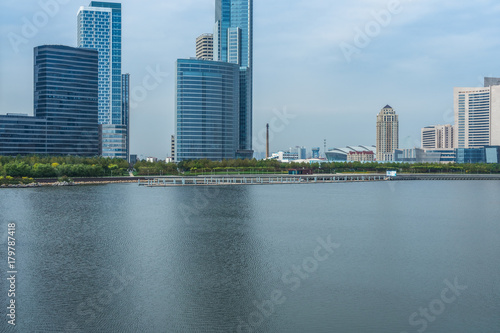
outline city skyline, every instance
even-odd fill
[[[335,4],[325,1],[278,1],[271,4],[258,2],[254,3],[254,94],[253,149],[265,152],[265,123],[271,123],[271,151],[290,146],[322,147],[323,139],[327,139],[328,148],[363,143],[375,144],[373,120],[382,105],[391,104],[400,116],[400,148],[420,147],[420,128],[433,124],[453,124],[453,87],[481,87],[484,76],[497,76],[494,60],[500,49],[494,38],[500,32],[495,20],[500,8],[493,0],[467,4],[448,1],[442,3],[397,1],[399,8],[388,7],[389,1],[360,1],[354,4]],[[121,1],[123,10],[123,66],[131,75],[131,153],[162,157],[170,155],[170,136],[174,131],[174,89],[175,59],[195,56],[193,39],[213,27],[213,1],[153,2],[145,8],[138,1]],[[0,51],[0,114],[13,113],[33,114],[32,95],[33,80],[31,70],[33,47],[48,44],[75,46],[75,14],[79,7],[88,4],[58,0],[42,2],[54,6],[42,6],[36,1],[2,2],[2,39]],[[347,130],[355,122],[357,131]],[[30,23],[34,28],[29,34]]]

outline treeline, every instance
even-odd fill
[[[346,162],[316,163],[312,164],[304,163],[282,163],[276,160],[264,160],[225,160],[221,161],[199,160],[182,161],[176,164],[162,161],[154,162],[139,161],[132,167],[135,175],[142,176],[189,174],[248,173],[286,173],[290,169],[310,169],[315,173],[342,173],[349,172],[384,173],[388,170],[395,170],[401,173],[470,173],[475,174],[500,173],[500,164],[450,164],[428,163],[417,164],[405,163],[376,163]],[[90,177],[127,176],[130,167],[127,161],[120,159],[112,159],[100,157],[86,158],[70,156],[60,157],[32,156],[24,156],[12,157],[0,156],[0,176],[44,178],[60,177],[64,176],[71,177]]]
[[[15,157],[5,156],[0,156],[0,176],[44,178],[53,178],[65,176],[72,177],[99,177],[128,175],[129,163],[122,159],[112,159],[100,157],[87,158],[71,156],[62,156],[52,157],[31,155],[33,156],[19,156]]]
[[[162,175],[178,175],[178,166],[174,163],[166,163],[165,161],[151,162],[147,162],[146,160],[142,160],[137,162],[134,166],[135,174],[139,176]]]
[[[286,172],[290,169],[310,169],[315,173],[342,173],[349,172],[384,173],[388,170],[394,170],[404,173],[472,173],[476,174],[493,173],[500,173],[500,164],[454,164],[426,163],[382,163],[372,162],[368,163],[354,162],[341,162],[317,163],[282,163],[276,160],[228,160],[217,162],[206,160],[198,160],[182,161],[176,165],[181,172],[196,173],[238,172],[253,173]]]

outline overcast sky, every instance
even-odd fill
[[[453,87],[479,87],[484,76],[500,76],[500,28],[499,24],[500,2],[492,0],[359,0],[347,1],[325,0],[254,0],[254,150],[264,151],[264,129],[267,122],[271,123],[271,151],[278,151],[292,146],[323,147],[326,138],[328,148],[375,144],[376,114],[388,103],[400,116],[400,147],[409,148],[420,145],[420,128],[430,125],[453,123]],[[215,0],[122,0],[123,44],[122,72],[131,74],[132,103],[131,118],[131,153],[162,158],[170,154],[170,135],[174,133],[174,114],[175,60],[195,56],[195,39],[199,35],[213,30]],[[76,14],[79,7],[91,3],[72,0],[2,0],[0,6],[0,113],[33,113],[33,47],[46,44],[76,45]]]

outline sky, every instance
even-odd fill
[[[431,125],[453,124],[453,87],[481,87],[485,76],[500,76],[499,56],[500,52],[500,2],[492,0],[361,0],[343,1],[321,0],[254,0],[254,38],[253,147],[256,152],[265,152],[265,125],[270,123],[271,151],[285,150],[293,146],[320,147],[323,152],[324,139],[328,148],[376,144],[376,115],[387,103],[399,114],[401,148],[420,147],[420,128]],[[131,154],[163,158],[170,155],[170,136],[174,133],[175,59],[195,57],[195,38],[201,34],[213,32],[215,0],[122,0],[122,72],[131,74],[131,111],[130,120]],[[33,114],[33,48],[40,45],[53,44],[76,46],[77,12],[80,6],[87,6],[91,1],[63,0],[1,0],[0,8],[0,114],[13,113]]]

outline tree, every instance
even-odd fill
[[[38,178],[47,177],[55,177],[57,176],[56,169],[54,168],[49,164],[35,163],[32,169],[33,171],[33,176]]]
[[[29,165],[24,162],[9,162],[11,163],[7,163],[4,167],[5,171],[8,176],[16,177],[31,176],[31,169],[30,165]]]
[[[116,164],[109,164],[108,167],[109,171],[110,169],[111,175],[112,176],[114,170],[118,169],[120,167]]]

